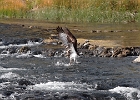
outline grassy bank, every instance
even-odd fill
[[[0,3],[0,18],[15,18],[34,19],[45,20],[57,22],[59,21],[62,22],[91,22],[89,23],[96,22],[104,23],[121,22],[139,22],[140,20],[140,0],[1,0]]]

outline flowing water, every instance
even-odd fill
[[[20,25],[15,25],[0,24],[0,35],[1,39],[0,48],[1,53],[0,56],[0,99],[3,100],[140,100],[140,63],[131,63],[136,57],[134,56],[121,58],[117,58],[109,57],[111,58],[103,57],[85,56],[81,56],[78,60],[80,64],[69,65],[69,58],[64,57],[56,55],[57,56],[47,56],[45,51],[51,48],[56,48],[59,52],[59,48],[55,45],[52,46],[42,42],[42,41],[48,37],[48,33],[40,28],[25,28],[30,24],[21,23],[20,21]],[[75,32],[76,37],[84,39],[98,40],[102,40],[103,44],[101,45],[107,45],[111,42],[110,46],[140,46],[140,37],[138,24],[128,25],[129,24],[117,25],[112,24],[106,25],[81,25],[65,24],[59,24],[63,26],[65,25]],[[52,24],[48,23],[38,23],[40,26],[48,28],[54,28],[59,25],[58,23]],[[17,52],[24,46],[28,46],[31,50],[30,52],[22,53]],[[105,32],[105,30],[121,30],[124,32]],[[34,51],[38,51],[40,50],[45,52],[41,54],[33,54]],[[97,33],[91,32],[93,30],[102,30],[102,32]],[[20,26],[24,24],[24,27]],[[53,32],[51,30],[51,35]],[[19,22],[15,23],[19,24]],[[10,51],[11,49],[12,53]]]

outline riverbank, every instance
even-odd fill
[[[66,0],[68,1],[62,0],[34,0],[36,1],[28,0],[24,0],[26,1],[20,0],[1,0],[0,3],[1,7],[0,8],[0,18],[12,18],[25,19],[44,20],[56,22],[69,22],[74,23],[72,22],[89,23],[122,23],[139,22],[140,20],[140,16],[139,18],[140,12],[140,0],[117,0],[119,1],[111,0],[106,0],[108,1],[102,0]]]

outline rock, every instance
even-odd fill
[[[100,54],[100,57],[111,57],[112,55],[111,48],[104,48],[103,52]]]
[[[19,53],[27,53],[28,51],[32,51],[31,50],[29,47],[25,46],[24,46],[19,49]]]
[[[51,37],[48,38],[50,39],[44,39],[43,42],[48,44],[52,44],[57,45],[58,44],[62,44],[62,42],[57,39],[55,39]]]
[[[7,51],[11,54],[17,53],[17,48],[15,47],[10,47],[12,48],[7,48]]]
[[[5,91],[4,90],[3,95],[8,96],[9,96],[13,93],[15,92],[9,90],[7,91]]]
[[[1,78],[0,81],[0,83],[7,82],[10,80],[3,78]]]
[[[132,52],[133,56],[139,56],[140,54],[140,47],[133,47],[133,51]]]
[[[88,49],[91,44],[90,44],[89,40],[86,40],[80,47],[80,49]]]
[[[115,49],[113,49],[113,53],[112,57],[123,57],[132,56],[131,50],[132,52],[131,47],[119,47]]]
[[[130,50],[125,48],[125,49],[122,50],[122,56],[125,57],[131,55],[131,51]]]
[[[39,38],[32,38],[30,39],[29,40],[29,41],[34,42],[39,42],[39,43],[43,41],[43,39]]]
[[[117,57],[117,55],[121,54],[122,48],[120,47],[117,47],[113,48],[113,52],[112,50],[113,54],[112,52],[112,57]]]
[[[95,51],[96,55],[101,56],[101,55],[105,49],[104,47],[100,46],[98,47],[97,47]]]
[[[99,33],[103,31],[100,30],[91,30],[91,33]]]
[[[95,45],[89,45],[88,50],[90,50],[90,51],[94,50],[99,46]]]
[[[33,55],[37,55],[42,54],[42,51],[33,51],[32,53]]]
[[[18,82],[19,85],[27,85],[25,86],[31,85],[35,85],[33,83],[25,79],[20,79]]]
[[[52,49],[50,49],[49,51],[48,49],[47,56],[52,57],[50,56],[55,56],[56,51]]]

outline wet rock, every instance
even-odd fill
[[[9,47],[11,48],[6,48],[6,49],[1,51],[1,54],[13,54],[18,52],[16,51],[18,51],[16,47]]]
[[[112,51],[111,53],[112,49],[110,48],[104,48],[102,54],[101,52],[100,57],[111,57],[112,55]]]
[[[136,56],[140,55],[140,47],[115,47],[111,48],[107,47],[99,46],[91,44],[90,45],[90,41],[86,40],[88,41],[85,41],[84,43],[79,46],[78,47],[82,55],[87,55],[87,54],[96,56],[101,57],[123,57],[132,56]]]
[[[42,54],[42,51],[33,51],[32,53],[33,55],[37,55]]]
[[[30,39],[29,40],[29,41],[34,42],[39,42],[39,43],[43,41],[43,39],[39,38],[32,38]]]
[[[104,47],[100,46],[98,46],[93,52],[94,56],[102,57],[104,55],[101,55],[105,49]]]
[[[123,57],[132,56],[132,52],[131,54],[132,50],[131,47],[117,47],[119,48],[114,48],[113,51],[112,57]]]
[[[52,57],[50,56],[55,56],[56,51],[52,49],[50,49],[49,51],[48,49],[47,56]]]
[[[121,54],[121,52],[122,48],[120,47],[115,47],[114,49],[113,47],[112,56],[113,57],[117,57],[117,55]]]
[[[106,82],[102,81],[100,82],[99,82],[95,85],[95,89],[98,90],[107,90],[113,88],[110,86],[111,85]]]
[[[32,51],[31,50],[29,47],[25,46],[24,46],[19,49],[19,53],[27,53],[28,51]]]
[[[4,91],[3,94],[5,96],[9,96],[15,92],[9,90],[8,91]]]
[[[99,46],[95,45],[89,45],[88,50],[90,50],[90,51],[94,50]]]
[[[125,48],[123,49],[121,55],[122,53],[122,57],[126,57],[130,55],[131,55],[131,51],[129,49]]]
[[[15,47],[10,47],[12,48],[7,48],[7,51],[11,54],[17,53],[17,48]]]
[[[140,47],[133,47],[133,51],[132,52],[133,56],[139,56],[140,54]]]
[[[26,86],[31,85],[35,85],[33,83],[25,79],[20,79],[18,82],[19,85],[24,85]]]
[[[59,44],[63,44],[61,43],[63,42],[59,41],[58,36],[51,36],[47,39],[44,39],[43,42],[49,44],[55,45]]]
[[[3,78],[1,80],[0,78],[0,83],[7,82],[10,80]]]
[[[90,43],[87,39],[80,47],[80,49],[88,49],[90,45]]]
[[[68,56],[67,52],[60,49],[56,51],[54,55],[56,57],[61,57]]]

